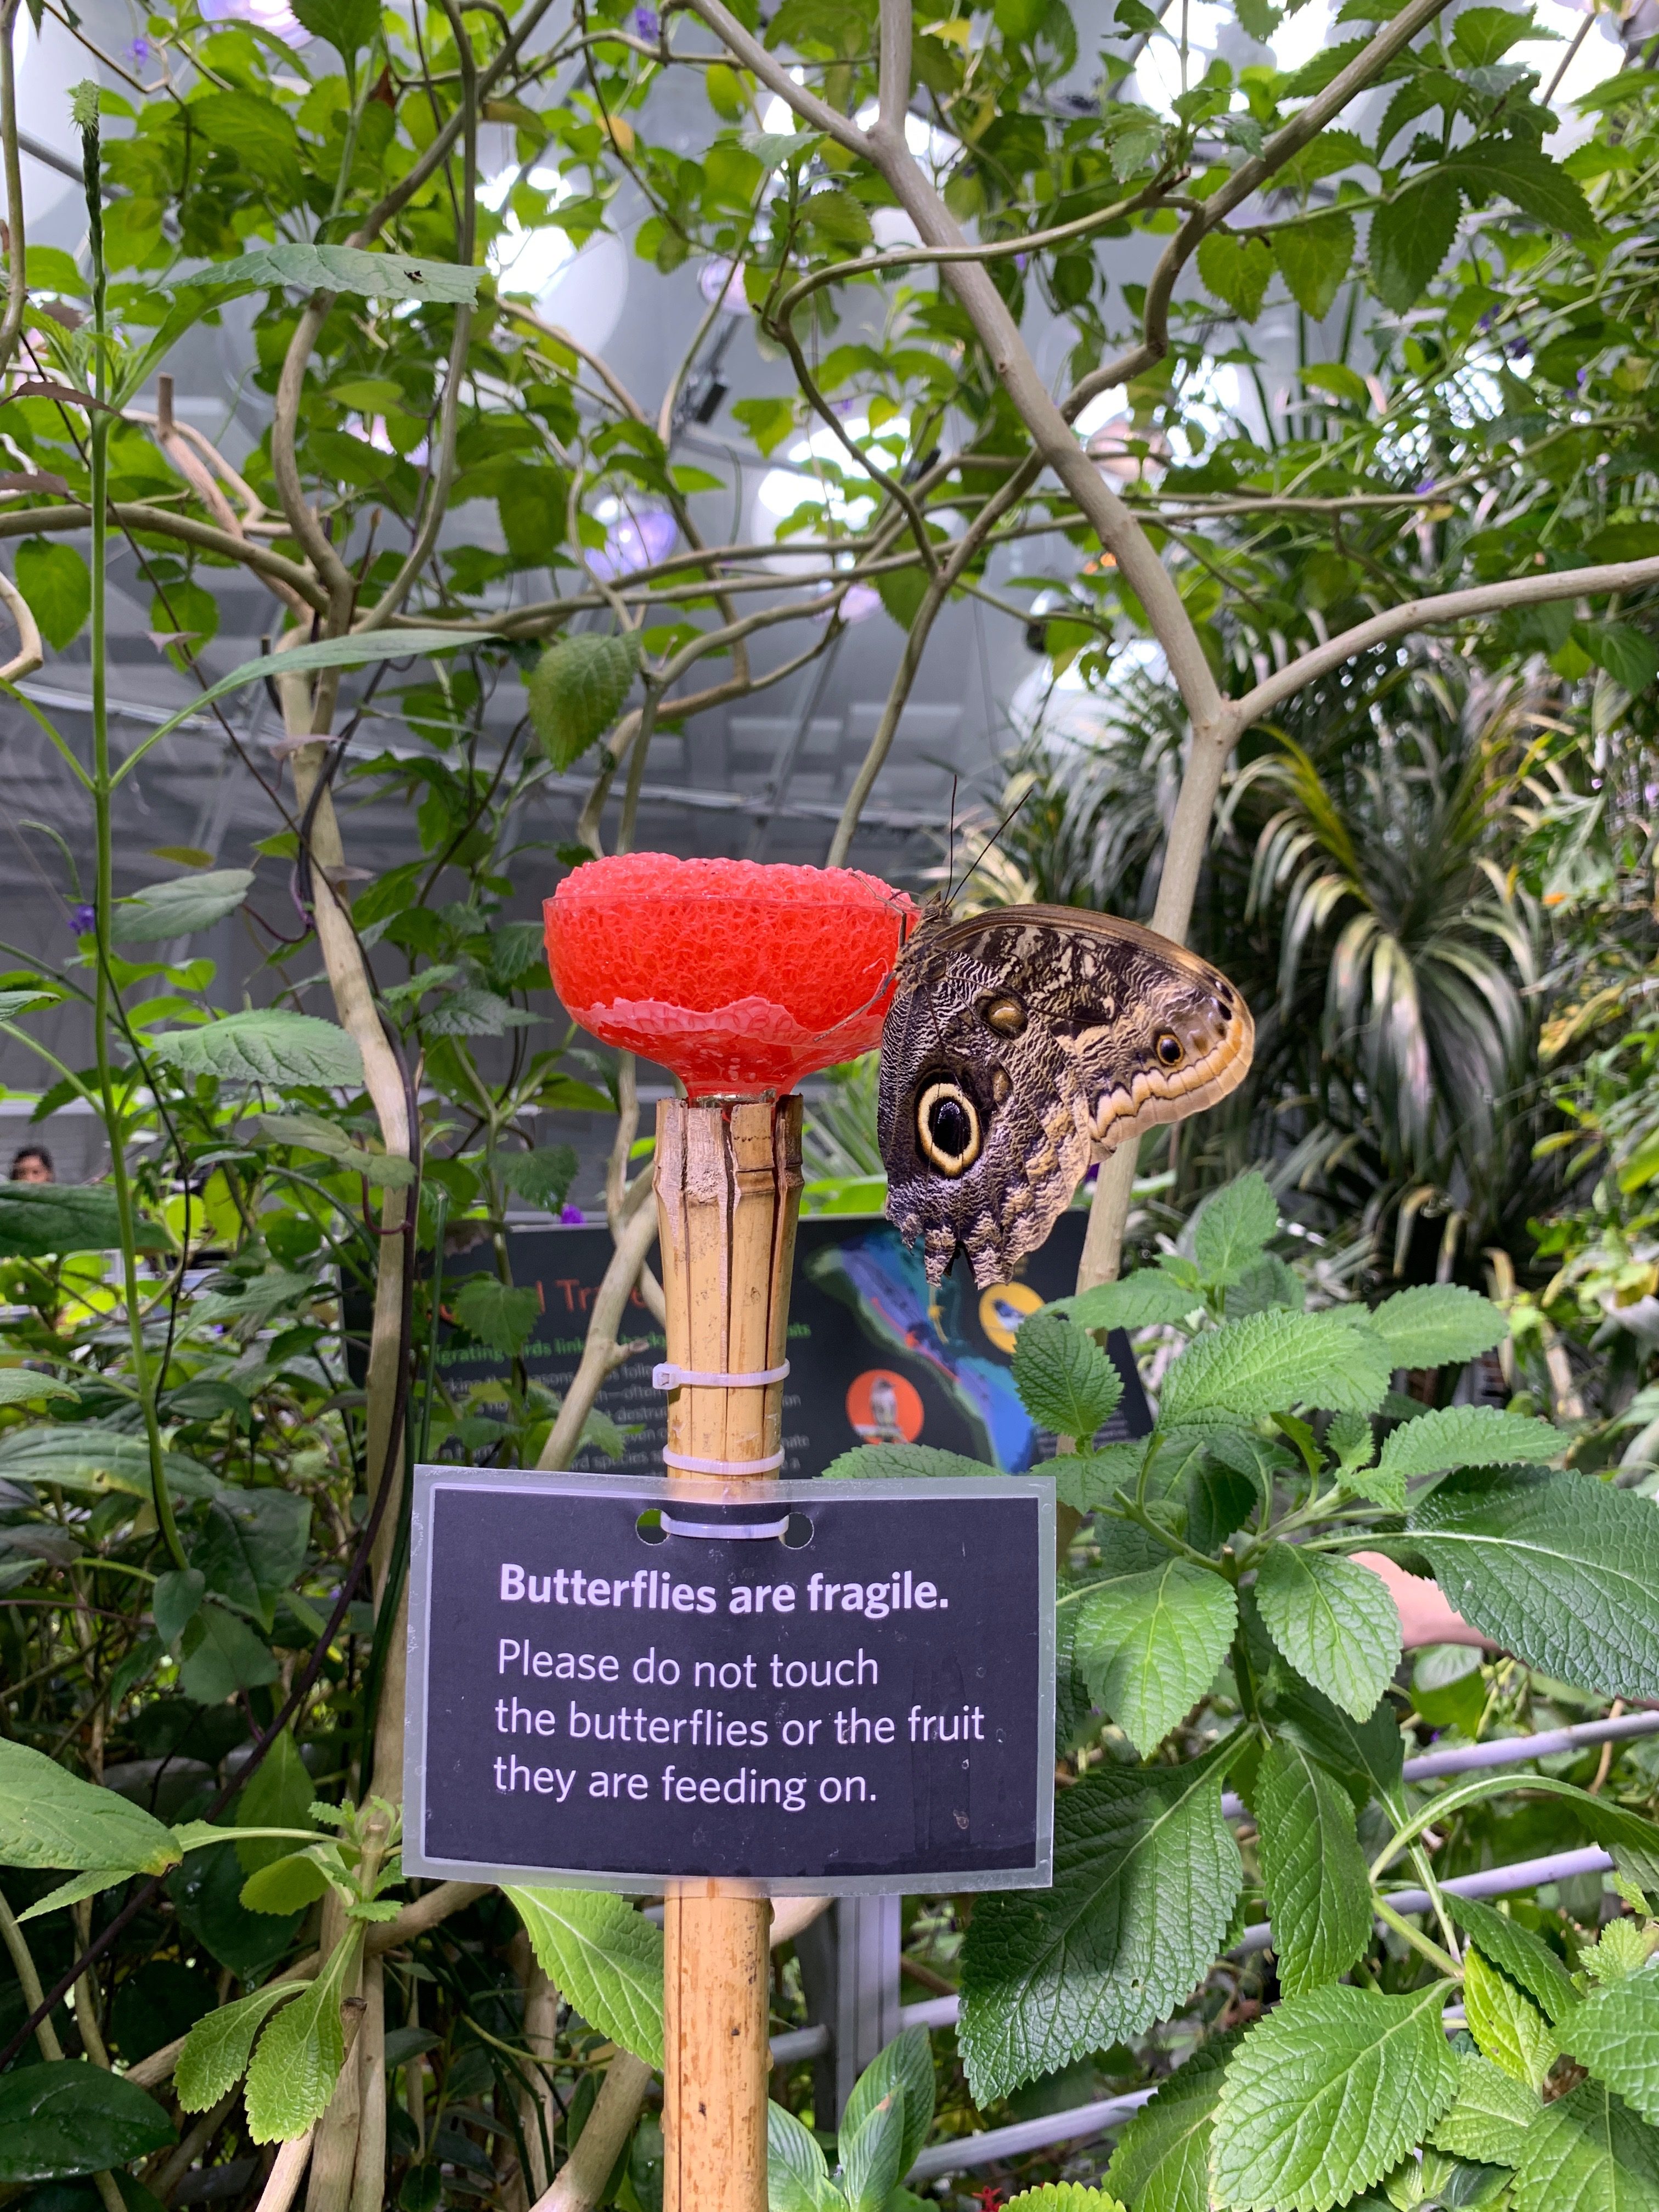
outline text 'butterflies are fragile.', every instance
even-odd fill
[[[881,1042],[878,1134],[888,1177],[887,1213],[908,1243],[921,1237],[930,1281],[939,1283],[961,1245],[981,1288],[1012,1279],[1020,1261],[1044,1242],[1093,1158],[1216,1103],[1241,1083],[1251,1061],[1255,1024],[1238,992],[1214,967],[1170,941],[1130,922],[1069,908],[1029,906],[992,910],[965,920],[927,917],[905,947]]]

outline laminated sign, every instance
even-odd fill
[[[1053,1482],[1030,1477],[809,1481],[758,1485],[738,1504],[645,1479],[427,1467],[416,1470],[411,1561],[405,1870],[415,1875],[510,1882],[571,1880],[636,1891],[713,1876],[775,1894],[1048,1886],[1052,1874],[1054,1512]]]

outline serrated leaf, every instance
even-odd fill
[[[277,2005],[300,1994],[305,1984],[294,1981],[269,1984],[236,2002],[207,2013],[189,2029],[177,2063],[174,2084],[181,2107],[187,2112],[207,2111],[234,2087],[246,2070],[255,2037],[265,2020]]]
[[[265,1139],[318,1152],[377,1186],[408,1188],[416,1180],[416,1170],[411,1160],[396,1155],[371,1152],[356,1144],[346,1131],[317,1115],[296,1113],[258,1115],[258,1130]]]
[[[884,1477],[908,1479],[917,1477],[957,1480],[989,1476],[999,1472],[994,1467],[939,1448],[913,1444],[872,1444],[855,1447],[838,1455],[823,1471],[823,1479]]]
[[[191,1547],[192,1562],[202,1571],[209,1589],[254,1613],[268,1632],[273,1627],[277,1601],[298,1576],[305,1562],[310,1531],[311,1507],[307,1498],[286,1491],[270,1488],[228,1492],[210,1504],[201,1534]]]
[[[1569,1439],[1549,1422],[1488,1407],[1455,1406],[1430,1411],[1395,1430],[1385,1441],[1378,1462],[1377,1474],[1403,1485],[1405,1480],[1462,1468],[1546,1464],[1565,1453]]]
[[[1597,2082],[1587,2081],[1546,2107],[1528,2133],[1514,2187],[1513,2212],[1659,2212],[1659,2140],[1613,2093]]]
[[[1226,1578],[1173,1557],[1150,1571],[1123,1575],[1096,1584],[1080,1607],[1073,1656],[1095,1703],[1117,1722],[1143,1756],[1147,1758],[1210,1688],[1237,1623],[1237,1597]]]
[[[1372,286],[1385,306],[1402,314],[1416,304],[1439,270],[1456,236],[1462,200],[1457,181],[1440,169],[1407,186],[1372,215],[1368,240],[1368,258]]]
[[[1364,1328],[1328,1313],[1310,1314],[1276,1310],[1229,1322],[1202,1334],[1182,1352],[1164,1375],[1159,1407],[1160,1423],[1166,1427],[1205,1419],[1248,1420],[1305,1405],[1334,1412],[1376,1410],[1388,1389],[1390,1371],[1382,1344]]]
[[[288,289],[398,300],[428,301],[447,304],[476,304],[483,270],[414,254],[368,251],[346,246],[283,241],[190,271],[172,280],[174,290],[208,286],[216,294],[267,289]]]
[[[1205,236],[1197,251],[1198,273],[1206,289],[1243,322],[1253,322],[1259,313],[1274,270],[1273,254],[1264,240],[1255,237],[1239,237],[1218,228]]]
[[[132,1872],[159,1873],[178,1863],[182,1855],[170,1829],[142,1808],[115,1793],[74,1776],[37,1749],[0,1737],[0,1864],[40,1869],[123,1869]]]
[[[1111,1504],[1120,1489],[1133,1489],[1145,1452],[1144,1443],[1139,1443],[1108,1445],[1094,1454],[1061,1455],[1030,1471],[1054,1474],[1057,1500],[1084,1514]]]
[[[1180,1321],[1202,1303],[1200,1294],[1158,1267],[1139,1269],[1128,1276],[1052,1303],[1046,1310],[1067,1318],[1078,1328],[1092,1331],[1121,1328],[1130,1330]]]
[[[1348,1792],[1298,1744],[1276,1738],[1258,1768],[1253,1802],[1258,1826],[1258,1848],[1283,1993],[1294,1996],[1337,1979],[1364,1953],[1370,1939],[1372,1913],[1370,1875],[1357,1839],[1355,1808]]]
[[[481,1272],[465,1277],[450,1300],[458,1322],[478,1341],[507,1356],[516,1355],[533,1332],[541,1310],[540,1294],[535,1285],[519,1288],[502,1283],[495,1275]]]
[[[291,11],[298,21],[314,36],[325,39],[349,64],[359,52],[372,46],[380,29],[379,0],[292,0]]]
[[[173,2143],[176,2133],[160,2106],[133,2082],[88,2062],[60,2059],[18,2068],[0,2078],[0,2184],[50,2181],[125,2168],[134,2160]]]
[[[1483,2056],[1519,2083],[1538,2092],[1559,2053],[1559,2045],[1547,2021],[1528,1996],[1484,1959],[1479,1949],[1471,1945],[1466,1951],[1464,1990],[1467,2023]]]
[[[1628,1698],[1659,1697],[1659,1626],[1652,1595],[1659,1587],[1659,1516],[1650,1502],[1579,1474],[1526,1478],[1500,1472],[1451,1476],[1417,1505],[1407,1526],[1413,1541],[1428,1557],[1438,1583],[1457,1611],[1523,1663],[1600,1695]]]
[[[1659,1965],[1650,1964],[1632,1975],[1594,1991],[1588,1999],[1564,2018],[1559,2029],[1561,2047],[1573,2058],[1617,2094],[1647,2123],[1659,2125]]]
[[[963,1996],[957,2036],[972,2093],[981,2105],[1170,2015],[1208,1972],[1227,1927],[1243,1875],[1237,1846],[1221,1813],[1221,1781],[1239,1746],[1231,1738],[1200,1759],[1173,1768],[1092,1770],[1056,1802],[1053,1889],[987,1896],[977,1905],[963,1953]]]
[[[1255,1586],[1255,1605],[1274,1643],[1296,1670],[1358,1723],[1371,1714],[1399,1662],[1402,1645],[1400,1614],[1384,1583],[1367,1568],[1287,1544],[1273,1543],[1262,1559]]]
[[[249,2135],[254,2143],[296,2140],[319,2118],[329,2105],[344,2059],[344,2044],[339,2007],[346,1976],[354,1962],[362,1931],[353,1931],[337,1948],[324,1972],[272,2021],[261,2037],[248,2069],[243,2102]]]
[[[1228,2035],[1202,2046],[1170,2076],[1122,2132],[1105,2175],[1106,2184],[1135,2212],[1208,2212],[1211,2136],[1225,2069],[1237,2043],[1237,2035]]]
[[[118,945],[155,942],[208,927],[241,907],[255,879],[252,870],[234,869],[197,872],[146,888],[116,906],[110,917],[110,937]]]
[[[1122,1396],[1122,1379],[1115,1364],[1085,1330],[1049,1311],[1038,1311],[1022,1324],[1016,1337],[1012,1366],[1014,1384],[1027,1410],[1039,1425],[1058,1434],[1086,1442],[1106,1420]]]
[[[1595,220],[1579,185],[1568,172],[1536,146],[1512,139],[1488,139],[1459,149],[1443,167],[1469,196],[1482,200],[1498,193],[1510,200],[1515,206],[1554,230],[1571,236],[1587,236],[1595,232]]]
[[[1437,1983],[1403,1996],[1338,1985],[1286,2000],[1247,2033],[1227,2070],[1217,2118],[1211,2173],[1216,2202],[1237,2212],[1325,2212],[1379,2180],[1449,2107],[1457,2087],[1457,2063],[1448,2049],[1440,2021],[1449,1985]]]
[[[1384,1700],[1364,1721],[1357,1722],[1295,1673],[1276,1670],[1271,1686],[1271,1717],[1275,1729],[1301,1744],[1327,1769],[1336,1773],[1360,1804],[1373,1792],[1388,1798],[1398,1790],[1402,1774],[1404,1746],[1393,1708]]]
[[[584,2018],[614,2041],[659,2069],[663,2063],[662,2023],[663,1938],[661,1932],[623,1899],[603,1893],[514,1887],[505,1890],[524,1923],[538,1960],[546,1973]]]
[[[224,1080],[274,1085],[296,1084],[357,1088],[362,1082],[362,1061],[356,1042],[337,1024],[285,1009],[265,1009],[228,1014],[192,1029],[167,1032],[151,1040],[150,1056],[185,1077],[210,1074]]]
[[[508,1030],[530,1026],[535,1018],[495,992],[482,987],[470,986],[445,993],[422,1018],[422,1028],[428,1036],[491,1036],[502,1035]]]
[[[122,1869],[96,1869],[71,1877],[16,1916],[21,1924],[128,1882],[132,1877],[130,1870]]]
[[[517,1152],[497,1153],[495,1165],[505,1187],[531,1205],[550,1212],[562,1206],[580,1164],[574,1149],[567,1143]]]
[[[1455,2156],[1489,2164],[1512,2166],[1519,2164],[1527,2136],[1541,2108],[1538,2096],[1476,2051],[1460,2057],[1457,2094],[1452,2105],[1436,2124],[1430,2139],[1435,2146]]]
[[[1463,1364],[1497,1346],[1510,1334],[1508,1319],[1495,1304],[1470,1290],[1451,1284],[1418,1285],[1391,1296],[1369,1312],[1368,1325],[1383,1340],[1396,1368],[1426,1369],[1449,1364]]]
[[[1126,2212],[1119,2200],[1100,2189],[1079,2183],[1047,2183],[1023,2191],[1005,2202],[1000,2212]]]
[[[1193,1258],[1206,1285],[1221,1288],[1237,1282],[1277,1232],[1279,1216],[1277,1201],[1265,1176],[1253,1170],[1234,1179],[1203,1203],[1191,1227]]]
[[[1352,261],[1356,235],[1352,217],[1341,210],[1311,219],[1304,219],[1277,228],[1273,235],[1273,256],[1287,289],[1299,307],[1316,321],[1323,321],[1334,305]]]
[[[1476,1899],[1448,1895],[1446,1901],[1450,1916],[1487,1958],[1534,1998],[1550,2021],[1559,2022],[1578,2002],[1577,1992],[1565,1965],[1539,1936],[1490,1905]]]
[[[585,633],[558,639],[550,647],[526,684],[526,699],[532,722],[554,769],[565,771],[612,726],[626,700],[638,662],[639,641],[635,632],[604,635]]]

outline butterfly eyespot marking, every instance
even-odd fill
[[[948,1178],[963,1174],[979,1157],[983,1141],[979,1113],[966,1092],[952,1081],[938,1081],[926,1087],[916,1100],[915,1123],[919,1146],[926,1159]]]
[[[1158,1060],[1164,1067],[1172,1068],[1180,1064],[1184,1056],[1183,1046],[1173,1032],[1166,1030],[1159,1033],[1156,1040],[1154,1048]]]
[[[986,1025],[998,1034],[1010,1039],[1022,1035],[1027,1023],[1026,1009],[1020,1000],[1010,994],[996,996],[987,1002],[982,1011]]]
[[[1005,1068],[998,1065],[992,1067],[990,1078],[994,1103],[999,1106],[1002,1105],[1011,1094],[1012,1087],[1012,1079]]]

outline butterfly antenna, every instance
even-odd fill
[[[950,813],[947,836],[947,873],[942,902],[948,909],[953,894],[955,849],[955,820],[958,787],[958,775],[953,772],[951,778]]]
[[[969,881],[986,855],[997,843],[1009,825],[1026,804],[1036,787],[1034,782],[1003,818],[981,848],[963,878],[964,885]]]

